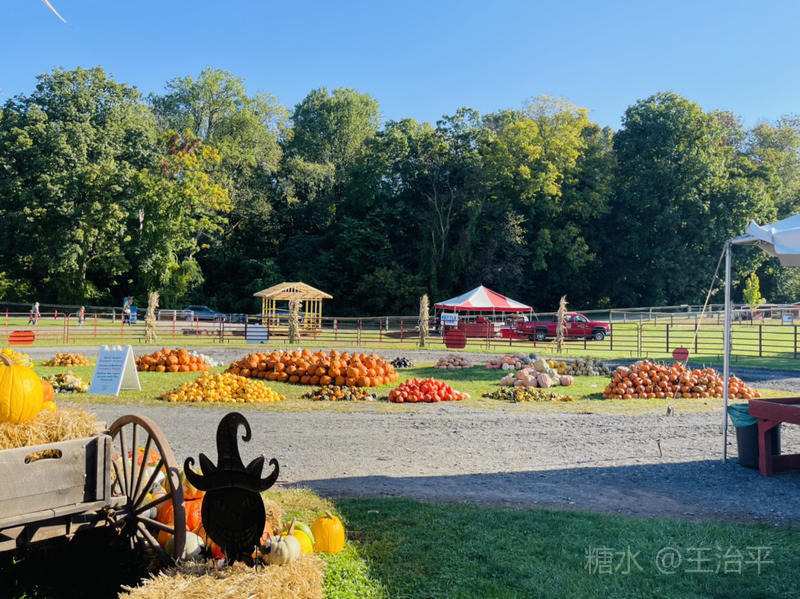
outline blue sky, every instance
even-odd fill
[[[384,120],[411,117],[432,122],[464,105],[486,112],[522,106],[526,99],[542,94],[563,98],[588,109],[594,121],[617,128],[627,106],[657,91],[673,90],[701,104],[704,109],[727,109],[741,117],[745,126],[800,111],[800,44],[795,33],[800,22],[800,1],[681,0],[505,1],[485,2],[438,0],[306,2],[173,0],[124,2],[112,0],[50,0],[69,23],[63,25],[40,0],[3,0],[0,27],[0,100],[34,90],[36,75],[56,67],[102,66],[118,80],[137,86],[144,93],[163,91],[165,82],[176,76],[197,75],[205,65],[225,69],[244,79],[249,92],[270,92],[290,108],[315,87],[354,87],[377,98]]]

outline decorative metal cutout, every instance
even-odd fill
[[[265,526],[266,514],[260,493],[271,487],[278,478],[279,468],[277,460],[272,458],[268,464],[274,467],[272,473],[265,478],[261,478],[265,457],[255,458],[246,468],[239,454],[237,436],[238,427],[243,425],[245,432],[241,439],[247,443],[251,438],[251,427],[242,414],[233,412],[226,415],[219,423],[216,436],[218,460],[216,467],[205,454],[201,453],[199,459],[202,475],[195,472],[190,468],[194,463],[193,457],[186,458],[184,469],[187,480],[199,490],[206,491],[201,512],[203,525],[207,535],[220,546],[229,561],[243,561],[249,564],[253,563],[252,555],[261,538]]]

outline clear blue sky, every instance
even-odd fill
[[[591,119],[616,129],[627,106],[657,91],[673,90],[701,104],[704,109],[728,109],[741,117],[746,127],[790,113],[800,113],[800,1],[694,0],[477,1],[468,0],[340,1],[134,0],[50,0],[69,23],[65,25],[39,0],[3,0],[0,21],[0,100],[34,90],[36,75],[61,65],[66,68],[102,66],[118,80],[137,86],[144,93],[163,91],[165,82],[176,76],[197,75],[205,65],[225,69],[244,79],[249,92],[270,92],[290,108],[315,87],[354,87],[377,98],[384,120],[411,117],[432,122],[464,105],[483,112],[520,107],[526,99],[542,94],[564,98],[590,110]]]

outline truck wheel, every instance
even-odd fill
[[[540,342],[545,341],[546,337],[546,330],[542,329],[537,329],[535,335],[535,339]]]
[[[605,339],[605,335],[606,335],[605,331],[601,329],[597,329],[599,330],[594,331],[592,335],[592,338],[597,341],[602,341]]]

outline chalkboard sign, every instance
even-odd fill
[[[118,346],[111,347],[103,346],[100,350],[89,391],[90,394],[111,395],[118,395],[120,390],[141,390],[141,387],[133,356],[132,346],[128,345],[124,347]]]

